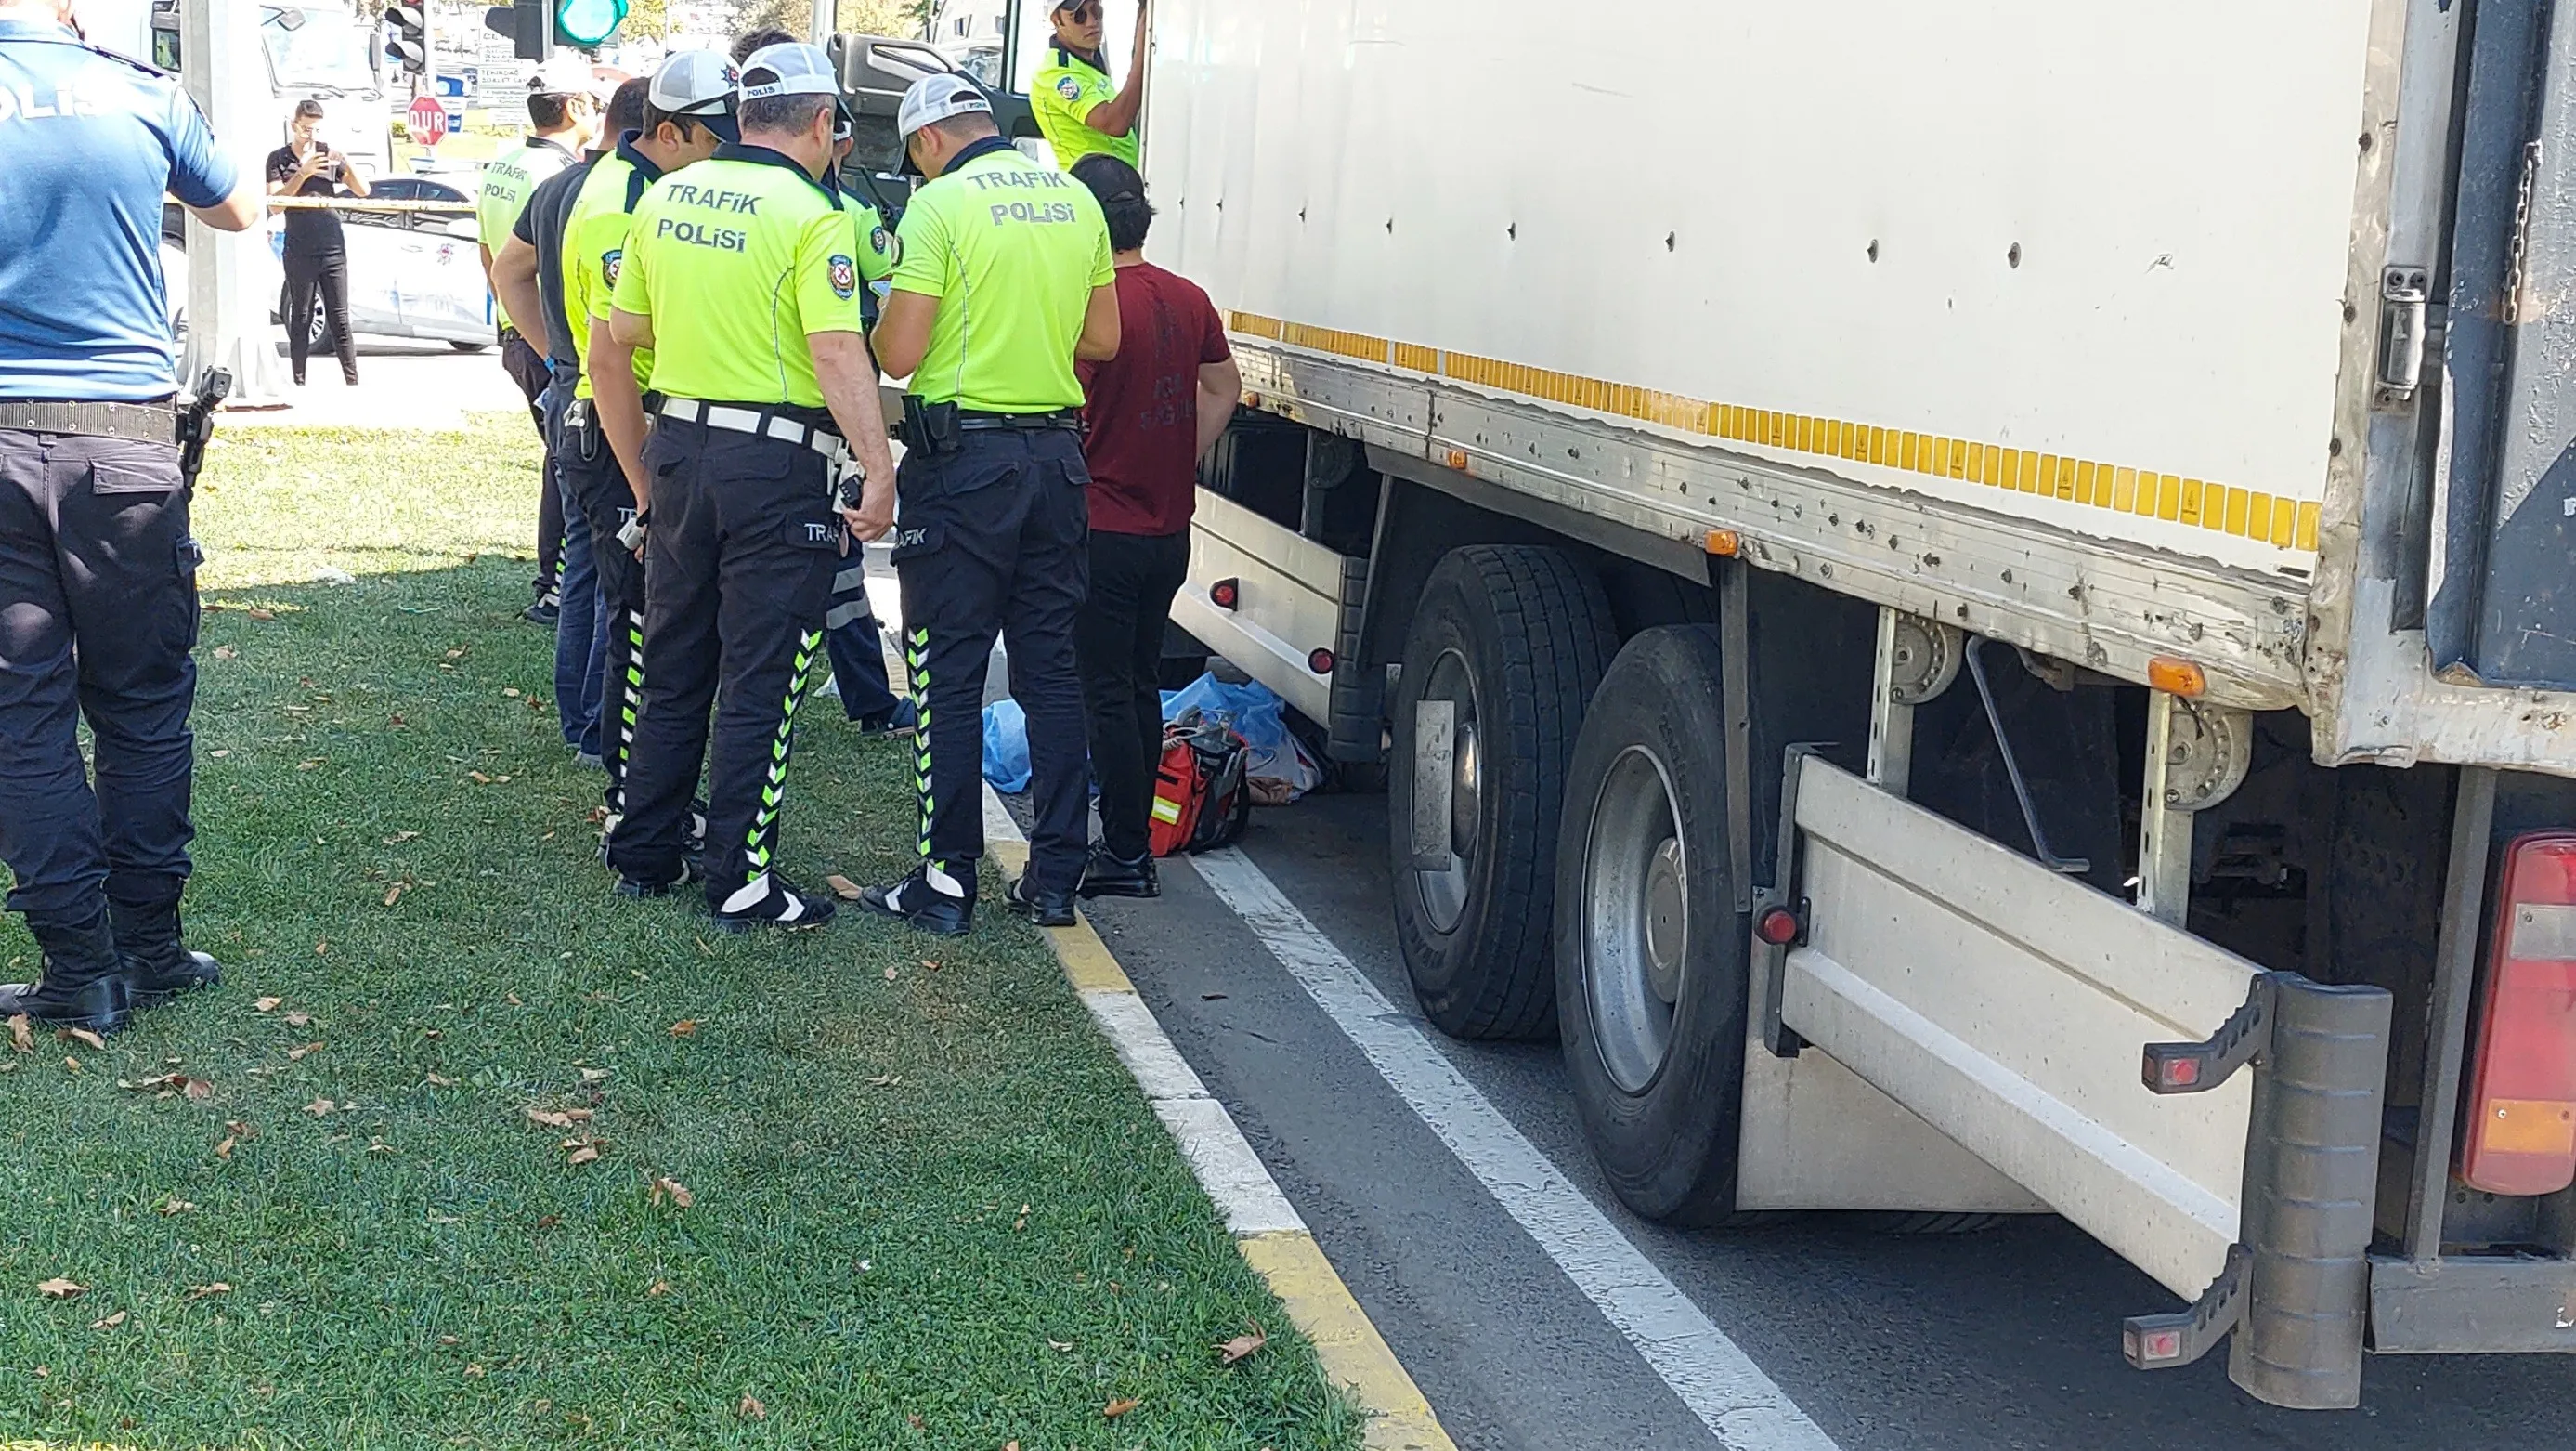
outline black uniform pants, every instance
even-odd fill
[[[965,431],[956,450],[933,457],[918,449],[907,453],[898,473],[899,514],[893,559],[901,582],[906,657],[921,712],[916,776],[922,805],[921,854],[969,884],[983,850],[981,706],[996,632],[1007,642],[1013,695],[1026,713],[1037,817],[1029,868],[1038,889],[1067,890],[1079,884],[1087,848],[1082,696],[1072,647],[1075,619],[1086,593],[1087,471],[1075,432],[990,429]]]
[[[692,792],[709,749],[709,706],[714,706],[705,861],[708,898],[715,905],[772,868],[795,715],[821,651],[823,619],[845,532],[831,500],[828,462],[810,449],[764,437],[665,418],[655,424],[643,460],[651,472],[641,708],[625,777],[626,812],[609,839],[610,864],[632,879],[669,881],[679,873]]]
[[[613,819],[625,812],[625,782],[643,702],[643,648],[647,602],[644,562],[616,539],[635,515],[635,497],[605,436],[595,423],[585,427],[564,426],[559,436],[560,465],[571,498],[588,527],[606,631],[601,671],[601,759],[608,776],[605,801]]]
[[[79,923],[96,913],[109,895],[143,902],[174,896],[188,875],[193,738],[188,724],[197,674],[190,654],[198,633],[197,547],[190,535],[175,446],[21,430],[0,430],[0,855],[16,877],[7,905],[37,923]],[[85,716],[94,736],[94,782],[82,764],[76,725]]]
[[[1075,640],[1087,717],[1087,734],[1105,847],[1120,859],[1132,861],[1149,852],[1150,814],[1164,733],[1158,670],[1170,606],[1188,571],[1189,535],[1146,536],[1095,531],[1089,535],[1090,588],[1076,625]]]
[[[565,519],[563,500],[544,469],[540,470],[540,513],[537,542],[537,575],[532,585],[540,595],[555,590],[559,583]],[[546,439],[545,419],[539,398],[551,379],[551,366],[514,327],[502,332],[501,363],[525,397],[543,443]]]
[[[285,319],[294,381],[304,383],[310,351],[311,333],[317,298],[329,328],[331,340],[347,382],[357,382],[356,350],[348,316],[347,257],[344,249],[337,247],[307,253],[289,245],[282,257],[288,306]]]

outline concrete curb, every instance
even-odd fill
[[[1072,985],[1221,1211],[1244,1259],[1269,1286],[1295,1325],[1316,1345],[1325,1373],[1345,1389],[1368,1416],[1361,1443],[1372,1451],[1457,1451],[1428,1404],[1228,1114],[1179,1054],[1087,919],[1070,928],[1042,929]],[[1026,864],[1026,839],[988,784],[984,792],[986,836],[996,863],[1013,875]]]

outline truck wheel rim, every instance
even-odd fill
[[[1455,708],[1455,746],[1452,763],[1450,845],[1450,864],[1443,870],[1416,870],[1417,891],[1433,926],[1444,934],[1455,930],[1465,915],[1470,894],[1481,827],[1481,754],[1472,681],[1463,657],[1454,650],[1443,654],[1433,665],[1424,698],[1451,701]]]
[[[1668,769],[1649,749],[1632,745],[1606,771],[1595,802],[1585,860],[1584,907],[1584,977],[1595,1043],[1605,1071],[1624,1093],[1641,1094],[1653,1083],[1668,1054],[1689,945],[1687,848],[1679,833]]]

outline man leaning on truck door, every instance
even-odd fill
[[[1150,0],[1139,0],[1129,73],[1123,86],[1112,89],[1103,48],[1106,0],[1062,0],[1050,11],[1055,30],[1050,57],[1031,82],[1031,106],[1038,125],[1053,151],[1058,166],[1068,170],[1085,155],[1108,154],[1132,166],[1139,165],[1139,125],[1143,95]]]

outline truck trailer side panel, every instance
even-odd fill
[[[1161,15],[1151,177],[1172,218],[1160,255],[1278,340],[2070,530],[2297,579],[2312,569],[2332,429],[2371,6],[2364,0],[2266,0],[2230,6],[1903,5],[1886,0],[1829,9],[1639,0],[1568,17],[1525,0],[1265,6],[1181,0]]]

